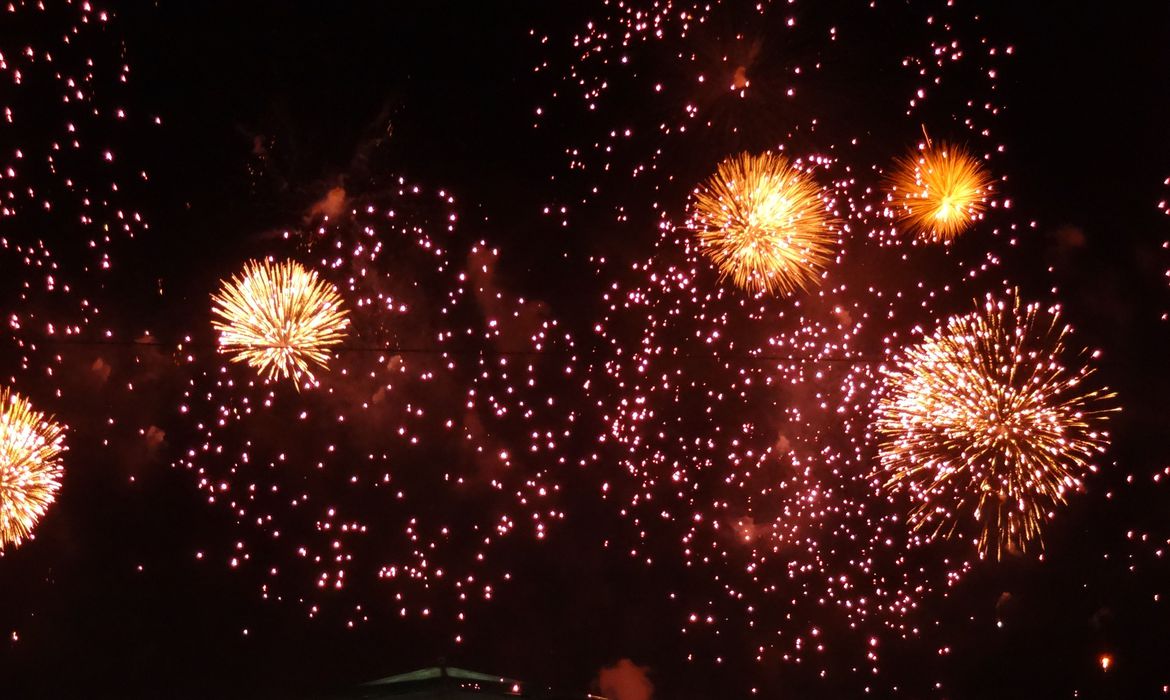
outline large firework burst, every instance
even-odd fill
[[[318,278],[316,273],[293,261],[277,263],[252,261],[247,263],[242,274],[225,283],[213,298],[213,325],[220,334],[219,345],[234,361],[245,362],[270,378],[291,377],[298,382],[303,374],[313,379],[312,368],[326,368],[331,355],[330,349],[344,339],[348,320],[341,298],[333,285]]]
[[[1093,469],[1092,460],[1107,447],[1109,437],[1101,424],[1110,410],[1111,393],[1082,387],[1094,370],[1082,363],[1070,368],[1060,364],[1069,328],[1060,324],[1058,307],[1043,313],[1037,304],[1022,305],[1014,291],[1006,302],[989,296],[981,311],[951,318],[884,371],[889,390],[878,405],[879,463],[886,489],[907,490],[915,504],[908,520],[929,536],[967,536],[969,527],[975,528],[980,555],[1025,550],[1033,541],[1042,545],[1041,527],[1070,490],[1080,487],[1084,473]]]
[[[935,242],[946,242],[952,240],[972,224],[984,211],[986,197],[991,179],[982,163],[961,146],[943,143],[936,145],[928,144],[924,150],[912,152],[898,161],[889,183],[890,193],[901,220],[913,230],[920,239]]]
[[[0,547],[17,546],[29,535],[59,490],[62,471],[60,456],[64,449],[64,427],[37,411],[26,399],[5,388],[0,390]]]
[[[692,206],[692,224],[705,251],[719,268],[723,277],[730,277],[736,285],[753,292],[768,291],[787,294],[817,285],[822,272],[834,255],[838,241],[834,219],[828,211],[819,186],[810,174],[793,167],[785,157],[768,153],[757,155],[743,153],[720,162],[712,176],[696,189]]]

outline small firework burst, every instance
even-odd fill
[[[692,206],[692,223],[704,252],[714,261],[722,276],[731,278],[735,284],[748,291],[790,294],[799,289],[808,289],[819,284],[821,274],[834,257],[838,242],[836,222],[830,214],[819,186],[810,174],[796,168],[783,156],[766,153],[757,156],[744,153],[722,161],[712,176],[696,189]]]
[[[64,449],[64,427],[34,409],[26,399],[6,388],[0,390],[0,547],[17,546],[28,536],[51,503],[60,487],[62,472],[60,457]]]
[[[1102,424],[1111,409],[1112,393],[1083,388],[1093,369],[1082,363],[1068,369],[1060,361],[1070,329],[1060,324],[1058,307],[1043,313],[1037,304],[1022,305],[1014,292],[1007,302],[989,296],[982,310],[952,318],[883,371],[889,391],[879,403],[876,424],[879,440],[879,469],[885,489],[908,492],[915,505],[908,518],[915,529],[925,531],[928,537],[968,536],[968,527],[975,527],[979,555],[1025,550],[1032,542],[1042,546],[1041,527],[1071,490],[1081,487],[1083,474],[1094,469],[1092,460],[1107,448],[1109,437]]]
[[[349,320],[340,296],[332,284],[318,278],[316,273],[293,261],[278,263],[252,261],[246,265],[242,274],[223,284],[219,292],[213,296],[213,326],[220,333],[219,346],[235,362],[245,362],[270,379],[291,377],[298,383],[303,375],[314,381],[313,368],[325,369],[331,356],[331,349],[344,339]]]
[[[991,179],[982,163],[961,146],[942,143],[936,146],[928,142],[927,147],[897,160],[896,168],[890,179],[889,190],[899,217],[921,240],[935,242],[949,242],[969,227],[983,213]]]

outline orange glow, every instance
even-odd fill
[[[889,184],[891,197],[899,219],[912,229],[921,240],[936,242],[947,242],[954,239],[980,217],[985,208],[985,200],[991,180],[982,163],[962,147],[943,143],[937,146],[929,145],[924,150],[912,152],[906,157],[898,160]]]
[[[835,222],[828,211],[819,186],[810,174],[794,167],[785,157],[767,153],[757,156],[744,153],[722,161],[713,175],[697,188],[692,208],[692,222],[703,250],[714,262],[724,277],[729,278],[738,286],[751,292],[791,293],[819,285],[821,273],[835,256],[838,243]]]
[[[339,294],[333,285],[319,279],[316,273],[293,261],[276,264],[248,262],[242,275],[224,283],[219,293],[213,296],[213,325],[220,334],[219,345],[235,362],[245,362],[270,378],[290,377],[299,381],[303,374],[313,380],[312,367],[325,368],[331,356],[330,349],[343,340],[348,322]]]

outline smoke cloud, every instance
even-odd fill
[[[621,659],[615,665],[603,668],[600,672],[597,683],[602,693],[610,700],[651,700],[653,692],[653,687],[647,675],[648,668],[636,665],[629,659]]]
[[[344,212],[348,201],[347,193],[344,187],[338,186],[330,189],[324,196],[309,207],[306,217],[309,220],[324,216],[331,218],[337,218]]]

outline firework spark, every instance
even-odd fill
[[[979,218],[985,207],[985,199],[991,180],[981,162],[962,147],[943,143],[936,146],[928,143],[926,148],[899,159],[889,184],[890,193],[901,218],[923,241],[948,242],[960,234]]]
[[[866,76],[875,64],[887,65],[912,121],[943,113],[965,126],[972,148],[994,153],[1002,145],[993,134],[1001,105],[997,68],[1013,54],[1013,48],[975,34],[980,28],[956,8],[944,24],[908,5],[870,6],[862,12],[832,12],[824,25],[785,2],[626,1],[601,8],[573,35],[533,33],[544,55],[534,71],[549,78],[549,96],[534,106],[537,130],[572,122],[582,128],[557,131],[567,160],[543,209],[550,222],[564,227],[606,225],[633,236],[656,228],[660,233],[652,256],[618,268],[612,255],[594,258],[607,307],[595,328],[610,353],[585,385],[607,428],[587,470],[628,527],[608,540],[650,569],[674,558],[686,572],[685,590],[669,592],[687,608],[683,640],[689,657],[719,666],[736,653],[724,644],[737,633],[758,641],[756,660],[777,659],[814,668],[822,645],[865,635],[865,653],[851,669],[862,680],[852,694],[873,693],[872,680],[882,675],[886,640],[934,636],[931,600],[971,571],[975,556],[942,557],[904,524],[902,499],[875,491],[869,473],[876,448],[872,420],[881,392],[881,376],[868,359],[902,343],[901,332],[936,311],[939,299],[969,285],[995,284],[1009,245],[1016,246],[1018,226],[1000,211],[987,222],[987,234],[942,257],[891,234],[892,205],[884,186],[887,144],[903,137],[877,123],[860,124],[855,116],[873,108],[864,91],[826,91],[820,82],[846,80],[843,67]],[[707,249],[689,222],[673,221],[674,201],[694,195],[693,164],[772,149],[781,142],[794,168],[814,171],[826,207],[841,223],[828,274],[819,274],[813,292],[795,296],[747,295],[730,283],[715,285]],[[929,37],[886,37],[859,51],[878,13],[891,21],[929,25]],[[976,66],[988,83],[953,78]],[[846,668],[825,666],[820,672],[841,681]],[[743,88],[734,90],[737,66],[745,66]]]
[[[547,541],[565,516],[560,505],[573,430],[584,414],[572,402],[579,372],[573,338],[542,305],[512,294],[498,272],[500,253],[482,241],[463,241],[455,194],[398,176],[395,184],[344,197],[348,206],[314,226],[310,236],[291,231],[282,240],[294,241],[322,278],[334,281],[348,308],[347,343],[369,350],[331,358],[329,380],[308,395],[289,396],[271,382],[226,372],[227,357],[194,351],[185,354],[188,384],[178,408],[183,431],[199,436],[187,449],[176,450],[175,466],[189,473],[210,506],[227,508],[239,529],[230,544],[211,541],[198,558],[220,559],[242,575],[257,577],[262,598],[296,605],[310,617],[342,619],[353,628],[387,615],[422,620],[454,631],[455,643],[462,641],[475,606],[488,603],[518,575],[512,564],[537,542]]]
[[[950,318],[942,327],[910,349],[885,374],[890,391],[879,403],[876,424],[879,440],[880,471],[887,489],[908,491],[915,505],[908,518],[915,529],[927,531],[929,537],[963,535],[972,523],[978,528],[977,546],[981,556],[1025,549],[1034,542],[1042,546],[1041,529],[1055,507],[1066,502],[1067,491],[1081,487],[1083,474],[1094,469],[1092,459],[1106,448],[1110,438],[1101,425],[1110,410],[1111,393],[1081,388],[1093,370],[1082,364],[1070,369],[1059,363],[1070,328],[1059,324],[1059,308],[1043,314],[1037,304],[1022,305],[1014,292],[1007,302],[988,297],[982,311]]]
[[[245,362],[270,379],[290,377],[299,382],[303,374],[314,380],[313,367],[325,369],[331,356],[330,349],[344,339],[348,323],[347,312],[335,287],[319,279],[316,273],[293,261],[276,264],[252,261],[246,265],[242,276],[233,276],[213,298],[214,327],[220,334],[219,345],[234,361]]]
[[[30,533],[53,500],[59,488],[62,471],[60,456],[64,449],[64,427],[34,409],[26,399],[6,388],[0,390],[0,547],[18,546]]]
[[[837,243],[836,226],[822,198],[820,188],[810,174],[793,167],[785,157],[766,153],[756,156],[744,153],[722,161],[712,176],[695,191],[692,215],[693,225],[707,254],[719,268],[722,276],[731,278],[736,285],[753,292],[765,291],[787,294],[818,285],[822,272],[833,257]]]

